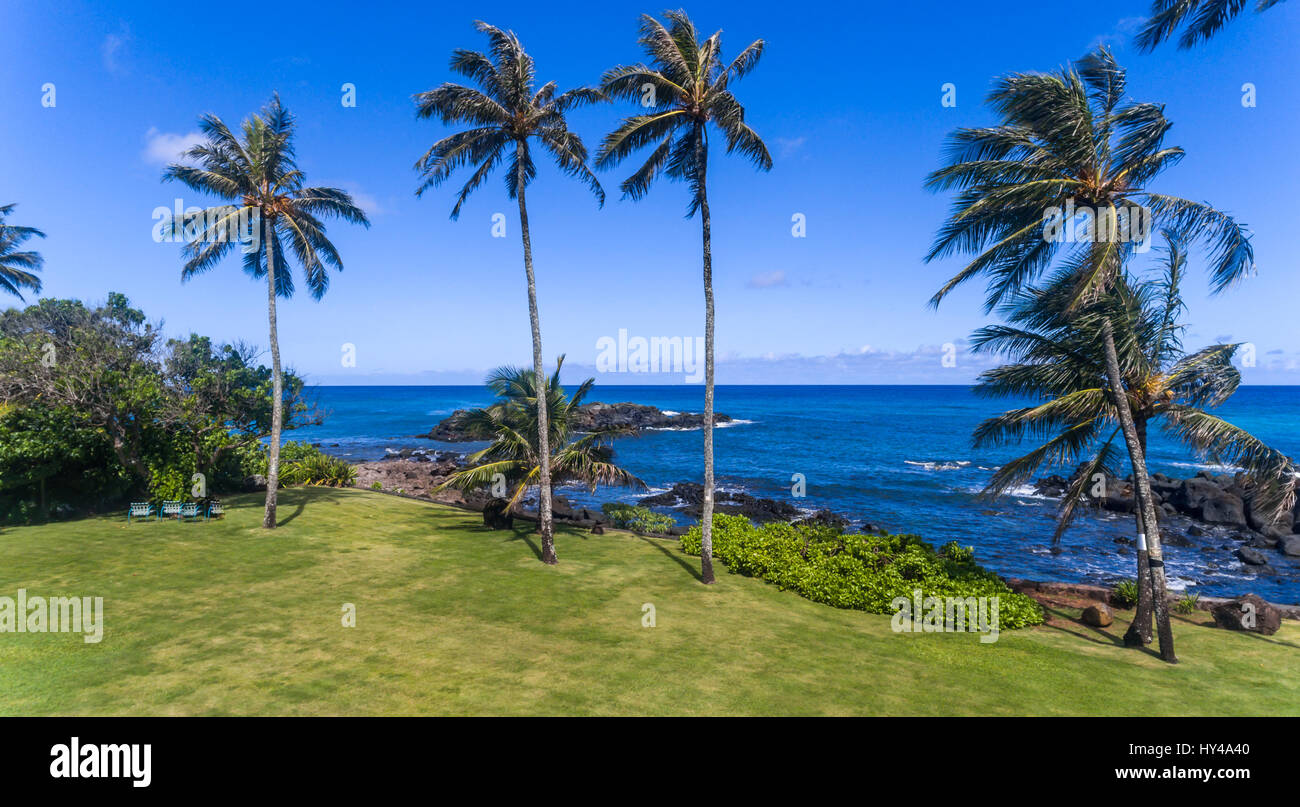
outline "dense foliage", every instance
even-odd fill
[[[666,533],[676,522],[671,516],[655,512],[646,507],[610,502],[602,505],[602,510],[616,528],[629,529],[640,532],[655,533]]]
[[[271,372],[256,362],[256,352],[244,345],[213,345],[209,338],[196,335],[164,341],[161,331],[121,294],[110,294],[106,303],[93,307],[76,300],[44,299],[29,307],[0,312],[0,521],[21,522],[118,507],[127,498],[147,498],[153,501],[199,498],[238,489],[255,470],[261,439],[270,432]],[[288,375],[284,402],[292,428],[310,421],[314,415],[302,398],[302,381]]]
[[[1011,591],[999,577],[975,564],[972,551],[951,544],[940,553],[915,535],[875,535],[843,533],[832,527],[775,523],[757,527],[744,517],[721,514],[714,516],[714,553],[732,572],[760,578],[819,603],[882,614],[894,614],[891,604],[896,597],[911,599],[918,588],[924,597],[998,597],[999,628],[1013,629],[1043,622],[1041,607],[1029,597]],[[681,538],[681,548],[689,554],[699,555],[701,547],[701,530],[697,525]]]

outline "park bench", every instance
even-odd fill
[[[153,509],[151,504],[147,502],[130,502],[128,509],[128,523],[134,517],[149,518],[153,513]]]
[[[213,500],[208,506],[207,517],[209,519],[216,517],[223,517],[225,513],[223,503],[217,500]]]
[[[159,518],[166,517],[178,517],[179,515],[182,503],[179,501],[164,501],[159,510]]]
[[[179,509],[178,516],[179,519],[196,519],[202,516],[199,503],[190,502],[182,504]]]

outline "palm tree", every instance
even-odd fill
[[[763,40],[755,40],[725,67],[721,57],[721,31],[701,42],[695,27],[683,10],[666,12],[668,27],[649,15],[642,15],[639,42],[651,63],[614,67],[602,76],[602,90],[610,97],[639,101],[652,111],[628,117],[602,141],[595,164],[599,167],[613,167],[644,147],[653,146],[647,161],[620,186],[625,196],[637,201],[645,196],[660,171],[673,180],[687,182],[691,194],[686,217],[701,214],[705,311],[704,490],[702,520],[702,582],[714,583],[712,563],[714,366],[714,299],[712,281],[711,224],[707,195],[708,124],[716,126],[727,140],[727,153],[737,152],[765,171],[773,164],[763,140],[745,122],[745,111],[728,86],[756,67],[764,48]]]
[[[39,271],[43,264],[43,257],[35,251],[19,251],[18,247],[33,236],[44,237],[44,233],[35,228],[7,224],[5,220],[17,204],[0,205],[0,288],[23,300],[20,289],[26,288],[39,294],[42,285],[40,279],[35,273]]]
[[[1181,241],[1203,240],[1208,248],[1213,289],[1218,293],[1253,269],[1253,252],[1246,231],[1229,215],[1207,205],[1149,190],[1148,184],[1183,156],[1184,150],[1162,144],[1170,124],[1159,105],[1124,101],[1126,74],[1103,47],[1057,73],[1012,74],[998,81],[988,100],[1002,121],[993,127],[957,130],[950,138],[948,165],[930,174],[926,185],[933,190],[957,190],[953,211],[937,235],[926,261],[961,252],[977,256],[932,297],[935,306],[955,287],[979,275],[988,278],[987,311],[1015,297],[1065,253],[1058,266],[1068,279],[1071,310],[1106,296],[1139,244],[1119,237],[1124,229],[1167,229]],[[1131,463],[1144,516],[1162,658],[1176,663],[1166,604],[1163,562],[1144,454],[1124,389],[1112,328],[1104,319],[1099,330],[1106,352],[1107,378]],[[1056,226],[1080,209],[1090,210],[1093,222],[1074,243],[1066,243]]]
[[[244,271],[255,279],[266,279],[270,347],[272,360],[272,419],[263,528],[275,529],[284,393],[277,330],[276,298],[293,296],[295,288],[282,241],[286,240],[302,269],[312,298],[320,300],[329,286],[328,265],[343,270],[341,257],[327,237],[321,217],[334,217],[369,228],[367,216],[342,189],[304,186],[304,176],[295,163],[294,141],[295,121],[276,94],[261,112],[245,120],[237,137],[219,117],[208,113],[199,118],[199,127],[206,140],[187,151],[183,157],[193,164],[171,164],[164,173],[164,181],[176,180],[197,191],[228,200],[232,203],[211,208],[194,217],[172,222],[173,232],[191,230],[182,271],[182,282],[215,267],[240,241],[231,235],[240,224],[250,223],[251,240],[242,245]]]
[[[545,395],[538,396],[534,372],[521,368],[501,367],[489,375],[487,385],[500,400],[487,407],[468,411],[457,418],[457,425],[470,435],[493,441],[489,446],[467,458],[473,466],[450,476],[438,489],[452,488],[470,490],[490,486],[499,473],[513,489],[508,505],[513,507],[530,487],[540,486],[544,467],[555,484],[576,482],[586,484],[593,492],[598,485],[614,485],[645,489],[645,483],[630,472],[612,463],[608,442],[615,437],[633,435],[635,431],[627,428],[605,428],[576,437],[571,426],[578,410],[594,383],[594,378],[586,379],[570,397],[560,385],[561,355],[554,373],[545,383]],[[546,441],[547,453],[543,452],[539,429],[538,398],[546,400],[548,437]],[[549,452],[550,462],[544,464],[539,460]]]
[[[536,140],[563,172],[586,183],[603,207],[604,191],[586,164],[587,151],[580,137],[568,129],[565,114],[577,106],[602,99],[596,89],[580,88],[557,94],[557,85],[552,81],[534,90],[534,63],[514,33],[477,21],[476,28],[490,39],[490,55],[468,50],[454,50],[450,63],[451,70],[474,81],[481,89],[448,83],[415,96],[418,118],[438,117],[445,125],[464,123],[471,127],[437,141],[415,165],[423,177],[417,196],[449,179],[458,168],[473,165],[476,169],[462,188],[450,216],[456,220],[466,199],[502,161],[510,161],[505,178],[508,196],[518,203],[532,340],[534,386],[543,388],[545,376],[525,190],[536,174],[531,141]],[[557,564],[553,538],[550,467],[541,467],[539,515],[543,563]],[[547,410],[539,409],[538,427],[541,455],[549,455]]]
[[[1188,49],[1211,38],[1243,11],[1248,4],[1248,0],[1154,0],[1151,11],[1152,15],[1136,38],[1136,42],[1142,50],[1149,52],[1163,42],[1171,38],[1180,26],[1187,22],[1187,27],[1179,38],[1179,49]],[[1260,13],[1278,4],[1284,0],[1255,0],[1255,12]]]
[[[982,374],[974,391],[989,397],[1033,397],[1041,403],[1006,411],[981,423],[975,433],[975,447],[999,446],[1033,437],[1046,440],[1027,454],[1001,465],[982,493],[992,498],[1029,481],[1044,465],[1079,466],[1062,499],[1054,543],[1065,533],[1083,501],[1095,499],[1088,490],[1098,474],[1118,477],[1116,439],[1120,431],[1116,409],[1108,393],[1106,362],[1099,348],[1102,323],[1114,323],[1126,394],[1142,450],[1146,450],[1149,424],[1156,422],[1199,455],[1240,465],[1248,476],[1252,506],[1269,524],[1295,504],[1295,483],[1293,462],[1248,433],[1206,411],[1226,401],[1238,387],[1241,376],[1231,363],[1238,344],[1215,344],[1190,354],[1182,350],[1179,316],[1183,308],[1179,288],[1187,257],[1179,241],[1171,237],[1163,251],[1165,269],[1160,279],[1136,283],[1125,277],[1118,279],[1111,295],[1081,311],[1071,309],[1069,285],[1027,290],[1002,309],[1008,324],[979,329],[972,339],[975,351],[1001,354],[1012,362]],[[1125,638],[1128,644],[1150,643],[1152,603],[1148,552],[1138,550],[1139,603],[1136,616]],[[1149,534],[1141,508],[1135,508],[1138,533]]]

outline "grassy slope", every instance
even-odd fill
[[[726,574],[711,588],[693,577],[696,562],[668,542],[615,533],[597,536],[565,531],[558,536],[559,567],[539,564],[533,535],[483,531],[475,514],[362,491],[294,489],[281,496],[283,527],[270,536],[259,529],[260,501],[241,497],[224,523],[127,523],[119,517],[7,530],[0,537],[0,595],[97,595],[105,598],[106,628],[103,643],[87,646],[78,635],[0,634],[0,714],[769,714],[1300,714],[1300,627],[1291,621],[1274,637],[1235,634],[1202,626],[1205,614],[1177,620],[1179,666],[1168,667],[1146,652],[1121,649],[1122,621],[1103,633],[1075,624],[1003,633],[997,644],[979,645],[974,635],[894,635],[887,617],[831,609],[751,579]],[[357,628],[340,626],[345,601],[357,605]],[[642,603],[655,604],[658,627],[642,628]]]

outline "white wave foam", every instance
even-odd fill
[[[965,468],[971,465],[971,461],[919,461],[903,460],[904,464],[920,467],[928,471],[932,471],[957,470]]]

